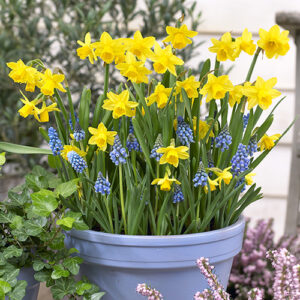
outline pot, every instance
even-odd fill
[[[98,285],[105,294],[102,300],[141,300],[141,296],[136,293],[136,287],[138,283],[145,283],[159,290],[166,299],[182,300],[191,299],[196,292],[208,288],[207,282],[196,265],[197,258],[206,257],[214,267],[214,271],[222,284],[226,289],[234,256],[241,251],[245,222],[241,217],[235,224],[225,228],[208,232],[184,235],[164,236],[137,236],[110,234],[88,230],[84,231],[73,230],[67,233],[65,241],[67,246],[76,248],[85,262],[81,266],[80,274],[88,277],[90,281]]]

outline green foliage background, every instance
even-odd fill
[[[93,39],[98,39],[103,31],[109,32],[114,38],[132,36],[132,25],[133,19],[144,36],[151,35],[157,38],[165,36],[165,26],[174,25],[177,19],[183,14],[193,30],[197,30],[200,20],[201,14],[195,14],[196,1],[188,6],[185,0],[146,0],[142,1],[130,0],[125,1],[121,0],[100,1],[94,0],[0,0],[0,135],[0,141],[11,142],[24,145],[39,146],[42,140],[38,130],[38,123],[32,120],[28,121],[19,116],[17,112],[21,107],[19,92],[20,86],[16,85],[8,76],[9,70],[6,65],[7,62],[16,61],[21,58],[25,62],[39,57],[51,68],[60,67],[67,77],[72,93],[76,93],[85,85],[91,89],[93,97],[97,98],[102,86],[100,75],[95,67],[78,58],[76,54],[77,40],[83,40],[86,32],[91,32]],[[18,155],[9,155],[8,161],[17,161],[21,167],[25,171],[36,162],[37,157],[26,156],[26,159]],[[195,53],[196,44],[181,53],[184,60],[188,61]],[[118,84],[116,79],[114,85]],[[98,76],[99,80],[95,80]]]

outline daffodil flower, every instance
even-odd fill
[[[260,151],[269,150],[273,148],[275,144],[274,141],[278,140],[280,138],[281,134],[277,134],[270,136],[269,136],[266,134],[264,134],[264,135],[258,143],[257,145],[260,149]]]
[[[156,184],[160,186],[160,190],[165,191],[170,191],[173,183],[174,182],[179,185],[181,184],[177,179],[173,178],[169,178],[169,176],[168,172],[166,172],[164,178],[157,178],[152,181],[151,184],[154,185]]]
[[[105,151],[107,147],[107,144],[113,145],[114,143],[114,137],[116,136],[117,132],[115,131],[108,131],[104,124],[102,123],[101,122],[98,126],[98,128],[89,127],[88,129],[92,136],[89,140],[88,143],[92,145],[96,145],[101,149],[99,150]]]
[[[94,44],[92,43],[91,42],[91,37],[89,31],[85,36],[85,41],[83,42],[79,40],[77,42],[81,47],[77,49],[77,55],[81,58],[79,59],[84,59],[88,57],[91,64],[93,64],[95,59],[95,61],[97,61],[97,57],[94,50],[95,48]]]

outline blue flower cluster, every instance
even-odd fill
[[[247,151],[249,156],[251,157],[253,156],[256,151],[257,153],[257,139],[255,135],[252,137],[251,138],[247,147]]]
[[[247,115],[243,115],[243,129],[245,129],[247,127],[249,119],[250,114],[248,113]]]
[[[241,143],[238,146],[238,148],[236,154],[232,157],[231,162],[232,166],[231,171],[236,176],[245,171],[248,169],[250,163],[250,159],[248,157],[248,153],[246,147],[246,146]]]
[[[150,158],[155,158],[157,162],[158,161],[159,161],[161,157],[164,154],[158,153],[157,154],[156,150],[162,147],[163,147],[162,138],[161,134],[159,134],[156,139],[155,143],[152,149],[150,154]]]
[[[109,195],[110,193],[110,184],[108,180],[104,178],[104,177],[100,171],[98,174],[98,176],[94,186],[96,194],[97,193],[101,193],[103,195]]]
[[[63,146],[61,141],[58,136],[57,131],[52,127],[51,126],[48,130],[49,141],[49,145],[51,149],[54,156],[59,155],[60,155],[61,151],[63,150]]]
[[[241,185],[243,185],[242,190],[241,188],[241,192],[245,191],[246,188],[245,179],[244,177],[239,180],[237,182],[235,187],[237,188],[238,187]]]
[[[129,152],[133,151],[132,150],[136,151],[140,151],[140,152],[142,151],[139,143],[138,142],[137,138],[135,137],[133,133],[129,133],[128,138],[127,136],[126,146]]]
[[[179,116],[178,116],[177,120],[178,120],[176,133],[179,139],[182,144],[188,146],[192,143],[194,142],[193,136],[193,132],[191,128],[189,126],[184,120],[183,117]]]
[[[73,124],[71,114],[70,112],[69,117],[69,124],[72,131],[73,129]],[[74,112],[74,115],[76,123],[80,122],[79,121],[79,120],[78,116],[76,112]]]
[[[184,196],[182,190],[180,186],[176,184],[175,187],[173,197],[173,203],[176,203],[184,201]]]
[[[110,158],[115,165],[123,164],[126,163],[126,159],[128,156],[128,155],[125,149],[122,145],[120,139],[118,135],[116,135],[114,141],[111,152],[109,153],[110,157]]]
[[[196,173],[194,178],[193,179],[194,187],[203,186],[201,187],[207,186],[208,179],[208,175],[205,171],[205,169],[201,161],[198,171]]]
[[[215,139],[215,144],[216,148],[221,148],[222,153],[223,152],[227,149],[229,148],[229,146],[232,142],[232,138],[230,134],[227,126],[225,126],[221,131],[217,137]]]
[[[84,130],[80,127],[79,123],[76,123],[74,132],[73,136],[74,134],[74,139],[78,142],[82,140],[84,140],[85,136],[85,134]]]
[[[87,167],[86,161],[82,158],[79,154],[72,150],[67,153],[67,157],[74,170],[79,173],[82,173]]]

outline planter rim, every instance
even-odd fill
[[[227,227],[220,229],[210,231],[206,232],[187,234],[177,235],[164,235],[160,236],[148,235],[130,235],[114,234],[101,232],[90,230],[78,231],[80,230],[72,230],[66,233],[68,236],[94,243],[98,243],[114,245],[126,246],[154,247],[164,247],[176,246],[179,244],[191,245],[195,244],[208,243],[223,240],[237,235],[241,233],[244,229],[245,219],[241,215],[237,222]]]

